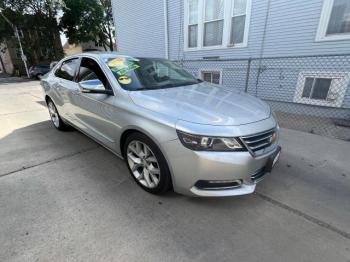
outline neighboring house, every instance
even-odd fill
[[[28,67],[32,65],[45,64],[49,65],[53,61],[60,60],[63,56],[63,50],[58,29],[54,30],[50,27],[46,27],[37,22],[37,17],[26,15],[24,18],[26,22],[18,26],[18,32],[25,55],[27,59]],[[5,69],[4,71],[9,74],[26,75],[25,68],[22,59],[18,41],[18,40],[13,33],[13,36],[6,38],[4,42],[0,46],[0,53]]]
[[[68,40],[63,46],[63,51],[66,57],[67,56],[68,56],[80,53],[82,52],[82,48],[81,45],[71,44],[68,43]]]
[[[4,43],[0,43],[0,71],[3,73],[11,74],[13,72],[14,68],[9,51],[7,47]]]
[[[88,42],[82,43],[78,45],[74,44],[69,44],[67,41],[63,46],[64,53],[66,56],[80,53],[87,51],[91,51],[94,50],[98,51],[110,51],[109,47],[105,46],[107,50],[103,47],[103,44],[96,43],[92,41],[90,41]],[[115,44],[114,46],[114,50],[116,50]]]
[[[113,0],[113,10],[117,31],[118,51],[136,56],[162,57],[177,61],[196,76],[213,83],[220,83],[230,88],[234,87],[245,90],[266,100],[277,110],[295,114],[304,114],[332,118],[350,119],[350,90],[349,86],[350,70],[350,0],[344,0],[174,0],[165,0],[143,1]]]
[[[90,41],[88,42],[81,43],[82,49],[84,51],[94,50],[103,51],[111,51],[108,45],[106,45],[106,49],[102,43],[94,42],[95,41]],[[113,49],[116,50],[116,47],[114,42],[113,45]]]

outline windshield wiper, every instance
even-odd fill
[[[164,89],[168,88],[172,88],[176,87],[192,85],[202,82],[201,80],[197,80],[196,82],[187,82],[175,84],[168,84],[160,86],[144,87],[133,90],[130,91],[136,91],[153,90]]]

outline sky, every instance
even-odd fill
[[[67,42],[67,39],[64,33],[62,32],[60,32],[60,35],[62,46]]]
[[[64,33],[62,32],[60,32],[60,37],[62,45],[63,47],[64,45],[67,41],[67,39]],[[59,10],[57,16],[58,24],[60,20],[63,15],[63,11],[61,10]]]

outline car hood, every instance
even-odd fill
[[[203,82],[198,84],[193,85],[170,88],[155,90],[131,91],[129,93],[131,98],[135,104],[150,110],[175,117],[179,120],[182,120],[194,123],[209,125],[240,125],[260,121],[270,116],[270,108],[266,103],[256,98],[235,89],[230,89],[219,86]]]

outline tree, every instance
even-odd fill
[[[65,6],[63,0],[0,0],[0,9],[3,9],[8,8],[15,12],[17,12],[21,14],[28,14],[32,15],[37,14],[41,14],[46,17],[51,18],[56,18],[58,12],[61,8]]]
[[[12,28],[5,19],[1,16],[0,17],[0,43],[1,43],[7,38],[14,35],[14,32]],[[6,9],[2,11],[1,12],[7,17],[12,17],[14,13],[7,9]]]
[[[112,15],[111,0],[65,0],[64,2],[66,7],[63,9],[64,13],[61,19],[60,24],[61,29],[63,30],[70,44],[77,44],[91,41],[102,44],[107,51],[107,45],[111,51],[113,48],[113,41],[114,35]]]
[[[104,12],[103,29],[105,42],[108,42],[110,50],[113,50],[113,40],[115,37],[115,33],[114,26],[112,9],[111,0],[100,0],[100,2],[104,10]]]
[[[57,17],[58,11],[64,7],[62,0],[0,0],[0,12],[17,28],[40,34],[40,37],[26,37],[21,40],[24,51],[30,61],[36,62],[41,59],[33,50],[38,50],[38,46],[49,53],[47,55],[49,59],[59,59],[63,54],[62,48],[55,47],[55,37],[58,35],[59,29],[57,21]],[[0,16],[0,43],[10,39],[14,37],[14,30],[4,18],[3,16]],[[41,41],[44,36],[46,41]]]
[[[36,18],[35,20],[39,25],[44,26],[48,28],[52,31],[58,30],[58,26],[56,18],[59,10],[65,7],[63,0],[0,0],[0,10],[15,26],[20,27],[24,26],[28,22],[26,18],[30,15]],[[14,35],[13,29],[0,15],[0,42],[9,37]]]

